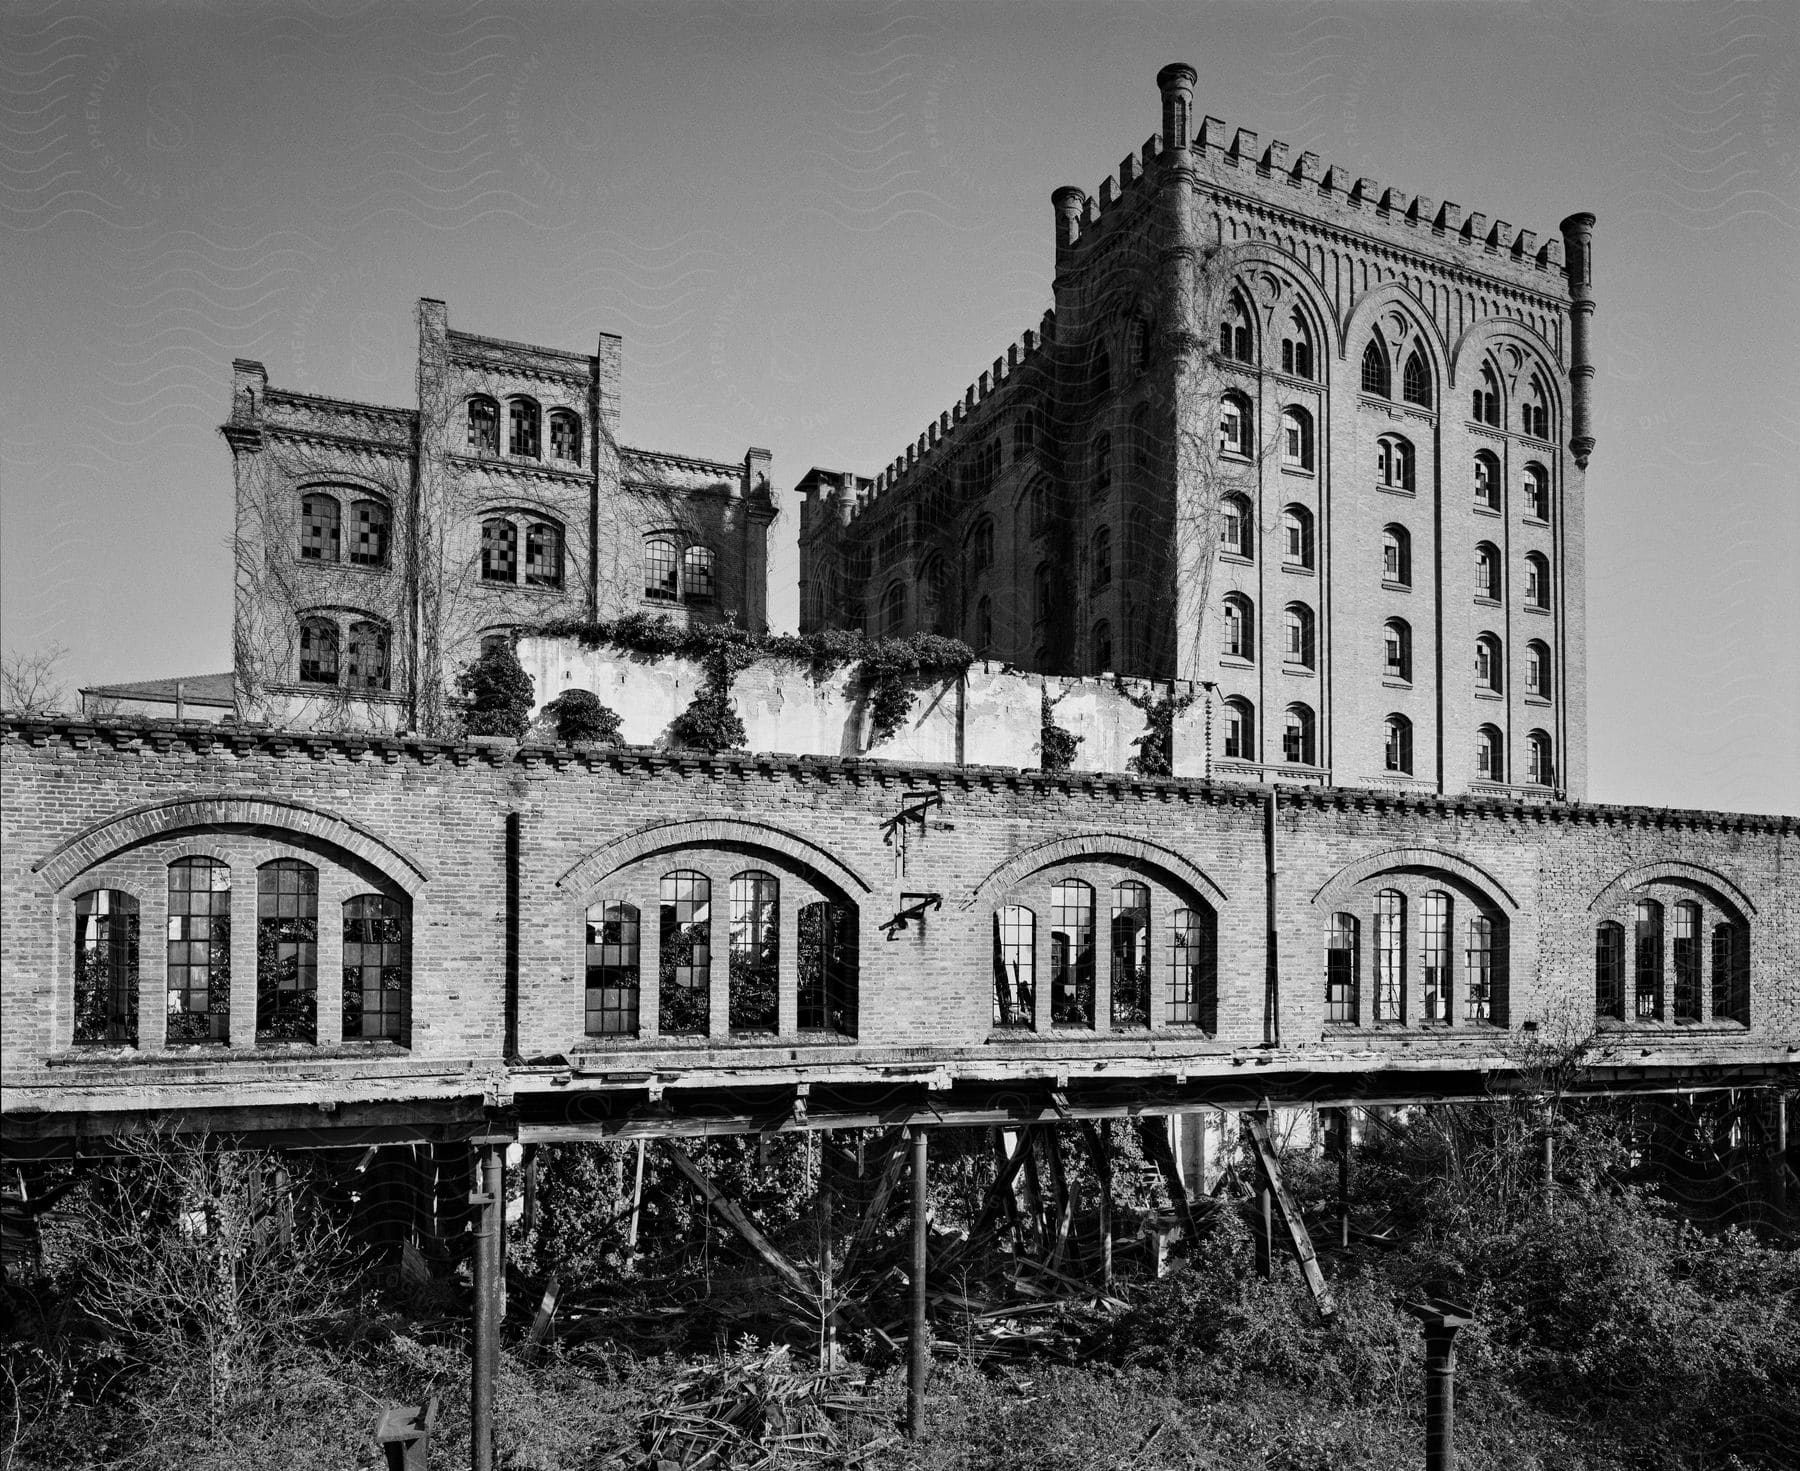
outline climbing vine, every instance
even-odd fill
[[[1051,699],[1046,688],[1042,695],[1040,748],[1042,769],[1047,772],[1067,771],[1072,764],[1078,747],[1085,738],[1070,731],[1056,723],[1054,716],[1055,705],[1060,702]]]
[[[1133,740],[1139,752],[1127,762],[1128,769],[1146,776],[1166,777],[1172,774],[1174,720],[1200,697],[1196,690],[1177,697],[1172,690],[1160,694],[1142,695],[1135,693],[1120,679],[1115,678],[1115,687],[1132,705],[1146,714],[1145,733]]]

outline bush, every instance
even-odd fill
[[[457,684],[460,691],[464,733],[471,736],[500,736],[522,740],[529,727],[535,689],[531,678],[523,669],[511,644],[503,641],[492,646],[459,674]]]
[[[552,721],[556,739],[563,743],[592,742],[613,745],[622,743],[622,728],[620,716],[604,704],[591,691],[575,689],[566,691],[544,707],[543,715]]]

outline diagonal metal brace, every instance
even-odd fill
[[[1335,1314],[1335,1300],[1325,1280],[1300,1212],[1282,1180],[1264,1116],[1252,1113],[1247,1120],[1260,1174],[1270,1190],[1289,1237],[1295,1255],[1321,1317],[1328,1318]]]
[[[884,842],[891,845],[897,831],[903,828],[908,822],[917,821],[922,829],[928,812],[935,807],[942,807],[945,801],[940,791],[910,791],[903,794],[901,810],[883,822]]]
[[[881,926],[890,940],[899,932],[905,930],[913,920],[922,920],[927,912],[942,909],[942,895],[935,892],[903,892],[900,897],[902,907],[889,919],[882,922]]]

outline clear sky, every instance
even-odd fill
[[[584,351],[602,330],[623,334],[625,442],[731,460],[753,443],[773,450],[778,491],[816,464],[873,474],[1050,305],[1051,189],[1068,182],[1089,190],[1160,125],[1154,72],[1173,59],[1197,66],[1197,108],[1368,176],[1546,233],[1578,208],[1596,212],[1596,451],[1587,480],[1591,795],[1596,800],[1800,813],[1800,5],[1639,0],[1550,3],[817,4],[465,5],[388,0],[160,5],[0,1],[0,629],[11,647],[65,643],[77,683],[216,671],[229,666],[231,467],[221,436],[232,357],[260,358],[275,385],[399,405],[413,403],[417,297],[445,298],[454,327]],[[792,497],[770,588],[776,621],[795,617]]]

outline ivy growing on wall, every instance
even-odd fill
[[[1042,769],[1047,772],[1067,771],[1072,764],[1078,746],[1085,738],[1060,726],[1054,719],[1054,709],[1058,701],[1053,701],[1046,690],[1042,693],[1040,750]]]
[[[1115,687],[1132,705],[1146,714],[1145,734],[1133,739],[1139,753],[1127,761],[1127,768],[1145,776],[1164,777],[1172,775],[1173,740],[1173,721],[1199,698],[1197,690],[1178,696],[1169,691],[1156,695],[1140,695],[1128,688],[1122,680],[1115,678]]]

